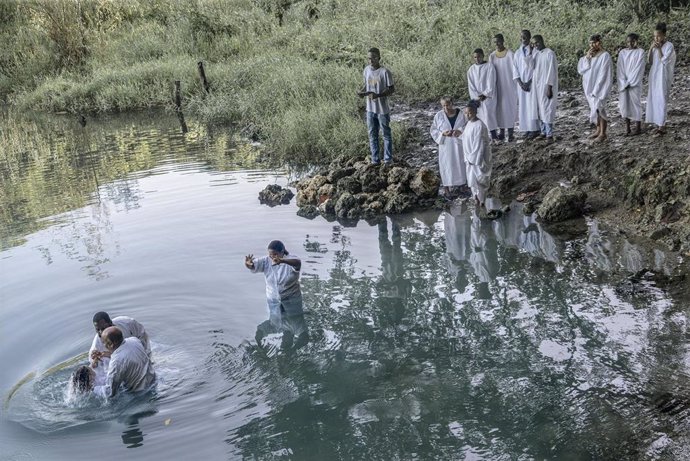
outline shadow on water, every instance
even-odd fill
[[[687,313],[676,308],[652,280],[638,280],[638,291],[615,290],[616,282],[643,269],[663,273],[671,262],[655,251],[604,236],[595,221],[587,224],[588,236],[572,241],[558,241],[516,205],[513,211],[495,221],[480,219],[472,210],[459,205],[440,217],[404,216],[376,224],[380,257],[380,276],[371,276],[358,266],[337,224],[329,237],[308,236],[303,249],[323,255],[327,243],[340,242],[327,277],[303,275],[302,283],[312,343],[294,354],[259,354],[253,345],[243,345],[220,363],[229,384],[220,397],[238,403],[224,415],[231,428],[227,440],[233,453],[250,459],[268,456],[304,459],[395,459],[414,457],[444,459],[473,458],[510,459],[621,459],[654,458],[689,427],[690,387],[685,383],[688,370],[684,340]]]

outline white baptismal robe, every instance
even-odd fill
[[[435,116],[430,131],[432,137],[439,147],[439,170],[443,186],[456,186],[463,185],[467,183],[465,162],[462,147],[462,141],[460,137],[448,136],[443,136],[442,132],[452,130],[458,130],[462,131],[466,122],[463,114],[457,109],[458,110],[454,126],[451,126],[447,116],[443,110],[439,111]]]
[[[112,353],[106,376],[105,385],[94,387],[94,393],[107,398],[115,396],[122,385],[127,392],[139,392],[148,389],[155,381],[155,373],[149,357],[140,341],[137,338],[131,337],[125,339],[119,347]]]
[[[550,48],[545,48],[540,51],[537,51],[535,57],[535,65],[533,77],[533,89],[536,94],[539,115],[539,119],[543,122],[551,124],[555,122],[557,106],[558,92],[558,63],[554,52]],[[552,98],[547,98],[547,93],[549,84],[552,88]]]
[[[604,51],[593,58],[588,58],[584,56],[578,61],[578,71],[583,79],[583,89],[590,107],[590,123],[597,123],[598,111],[602,118],[606,118],[606,104],[610,95],[612,85],[613,73],[613,66],[611,57],[608,52]]]
[[[619,95],[619,107],[622,117],[630,119],[634,121],[641,121],[642,117],[642,106],[641,102],[642,86],[645,64],[645,53],[643,49],[639,48],[631,49],[627,48],[621,50],[618,55],[617,71],[617,75]]]
[[[513,56],[513,78],[515,82],[518,101],[518,110],[519,128],[521,132],[538,131],[539,129],[538,109],[537,105],[536,92],[532,81],[534,68],[534,53],[528,45],[517,49]],[[525,83],[531,83],[530,91],[524,91],[517,82],[518,79]]]
[[[479,96],[482,95],[487,98],[481,103],[477,112],[477,117],[485,123],[490,131],[492,131],[498,128],[496,117],[496,107],[497,103],[496,96],[496,72],[494,66],[487,61],[482,64],[473,64],[469,69],[467,73],[467,77],[469,93],[471,99],[479,101]]]
[[[670,90],[673,80],[676,58],[676,54],[673,45],[667,41],[662,46],[660,50],[654,49],[652,53],[652,60],[648,78],[648,90],[646,114],[646,122],[655,124],[661,127],[665,125],[668,101]]]
[[[130,317],[124,316],[119,316],[111,319],[113,326],[117,327],[122,333],[124,338],[134,337],[139,339],[144,347],[144,348],[149,356],[151,355],[150,343],[147,332],[145,330],[142,324]],[[91,358],[91,353],[95,350],[102,352],[107,351],[99,335],[96,334],[93,340],[90,348],[88,357]],[[108,367],[109,358],[105,357],[99,361],[98,366]]]
[[[514,128],[517,117],[517,111],[518,105],[515,82],[513,78],[514,57],[512,51],[506,49],[506,54],[502,57],[498,57],[496,51],[491,53],[488,62],[494,66],[496,74],[497,99],[496,114],[496,119],[498,128]]]
[[[465,156],[467,177],[468,186],[472,189],[473,196],[477,196],[482,204],[485,200],[490,184],[490,179],[492,164],[490,141],[489,133],[485,124],[480,120],[468,121],[462,136],[463,150]]]

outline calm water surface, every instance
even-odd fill
[[[418,213],[355,226],[297,217],[295,204],[272,208],[260,205],[256,194],[269,183],[288,184],[288,173],[257,169],[252,147],[236,143],[231,132],[190,124],[190,132],[183,136],[175,119],[159,114],[130,115],[94,121],[81,128],[75,119],[31,120],[2,115],[0,127],[0,348],[2,407],[0,426],[0,459],[92,459],[107,453],[132,459],[468,459],[673,459],[686,451],[690,401],[687,305],[673,300],[650,281],[631,282],[625,277],[644,268],[660,274],[672,270],[676,256],[612,236],[591,221],[584,236],[564,243],[516,209],[498,221],[482,221],[460,205],[447,212]],[[96,401],[69,402],[65,390],[70,371],[82,362],[93,335],[91,316],[98,310],[135,317],[148,329],[160,382],[154,395],[123,396],[108,404]],[[281,334],[270,335],[259,349],[254,338],[256,327],[267,319],[263,277],[249,273],[242,264],[246,253],[262,254],[271,239],[280,239],[303,260],[302,284],[310,343],[299,349],[281,347]]]

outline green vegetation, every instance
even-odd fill
[[[189,0],[1,0],[0,5],[0,38],[5,45],[0,51],[0,97],[23,110],[83,112],[127,111],[154,106],[170,106],[174,79],[182,81],[184,112],[210,124],[237,123],[246,135],[262,139],[276,160],[318,161],[338,154],[361,155],[367,151],[366,129],[361,117],[364,103],[353,95],[360,85],[367,49],[373,45],[382,49],[383,63],[391,69],[396,79],[396,100],[408,103],[435,100],[445,93],[463,98],[466,93],[465,74],[475,47],[491,48],[491,36],[502,31],[510,48],[517,47],[520,28],[527,28],[542,35],[559,56],[561,77],[565,86],[576,82],[577,51],[585,47],[590,33],[603,33],[609,49],[623,43],[628,31],[640,32],[643,44],[650,40],[654,22],[660,18],[669,21],[669,38],[677,44],[688,35],[688,1],[664,2],[641,2],[637,0],[614,0],[605,4],[588,0],[471,1],[467,0]],[[198,80],[196,62],[204,61],[212,93],[206,95]],[[396,123],[393,130],[399,149],[409,137],[403,124]]]

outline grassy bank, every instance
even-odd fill
[[[590,33],[602,33],[610,49],[622,43],[628,31],[641,33],[643,45],[650,41],[654,22],[660,18],[669,21],[669,38],[676,43],[688,35],[688,9],[665,14],[651,10],[635,12],[631,5],[649,9],[648,2],[617,0],[600,7],[586,1],[564,0],[517,1],[419,0],[213,0],[180,2],[176,0],[5,0],[0,5],[3,43],[9,44],[0,51],[0,97],[23,110],[90,112],[130,110],[153,106],[171,106],[172,81],[182,80],[185,112],[213,124],[236,123],[249,135],[263,139],[277,160],[298,159],[313,161],[339,154],[363,154],[367,148],[366,130],[361,118],[363,102],[355,97],[369,46],[381,48],[384,62],[396,76],[396,100],[409,103],[434,100],[445,94],[466,97],[466,74],[474,47],[491,48],[491,36],[501,31],[506,37],[507,45],[515,49],[522,27],[543,35],[559,57],[562,84],[576,84],[577,51],[584,48]],[[204,61],[212,92],[206,95],[199,83],[195,67],[198,60]],[[397,123],[393,130],[398,147],[406,142],[407,130]]]

